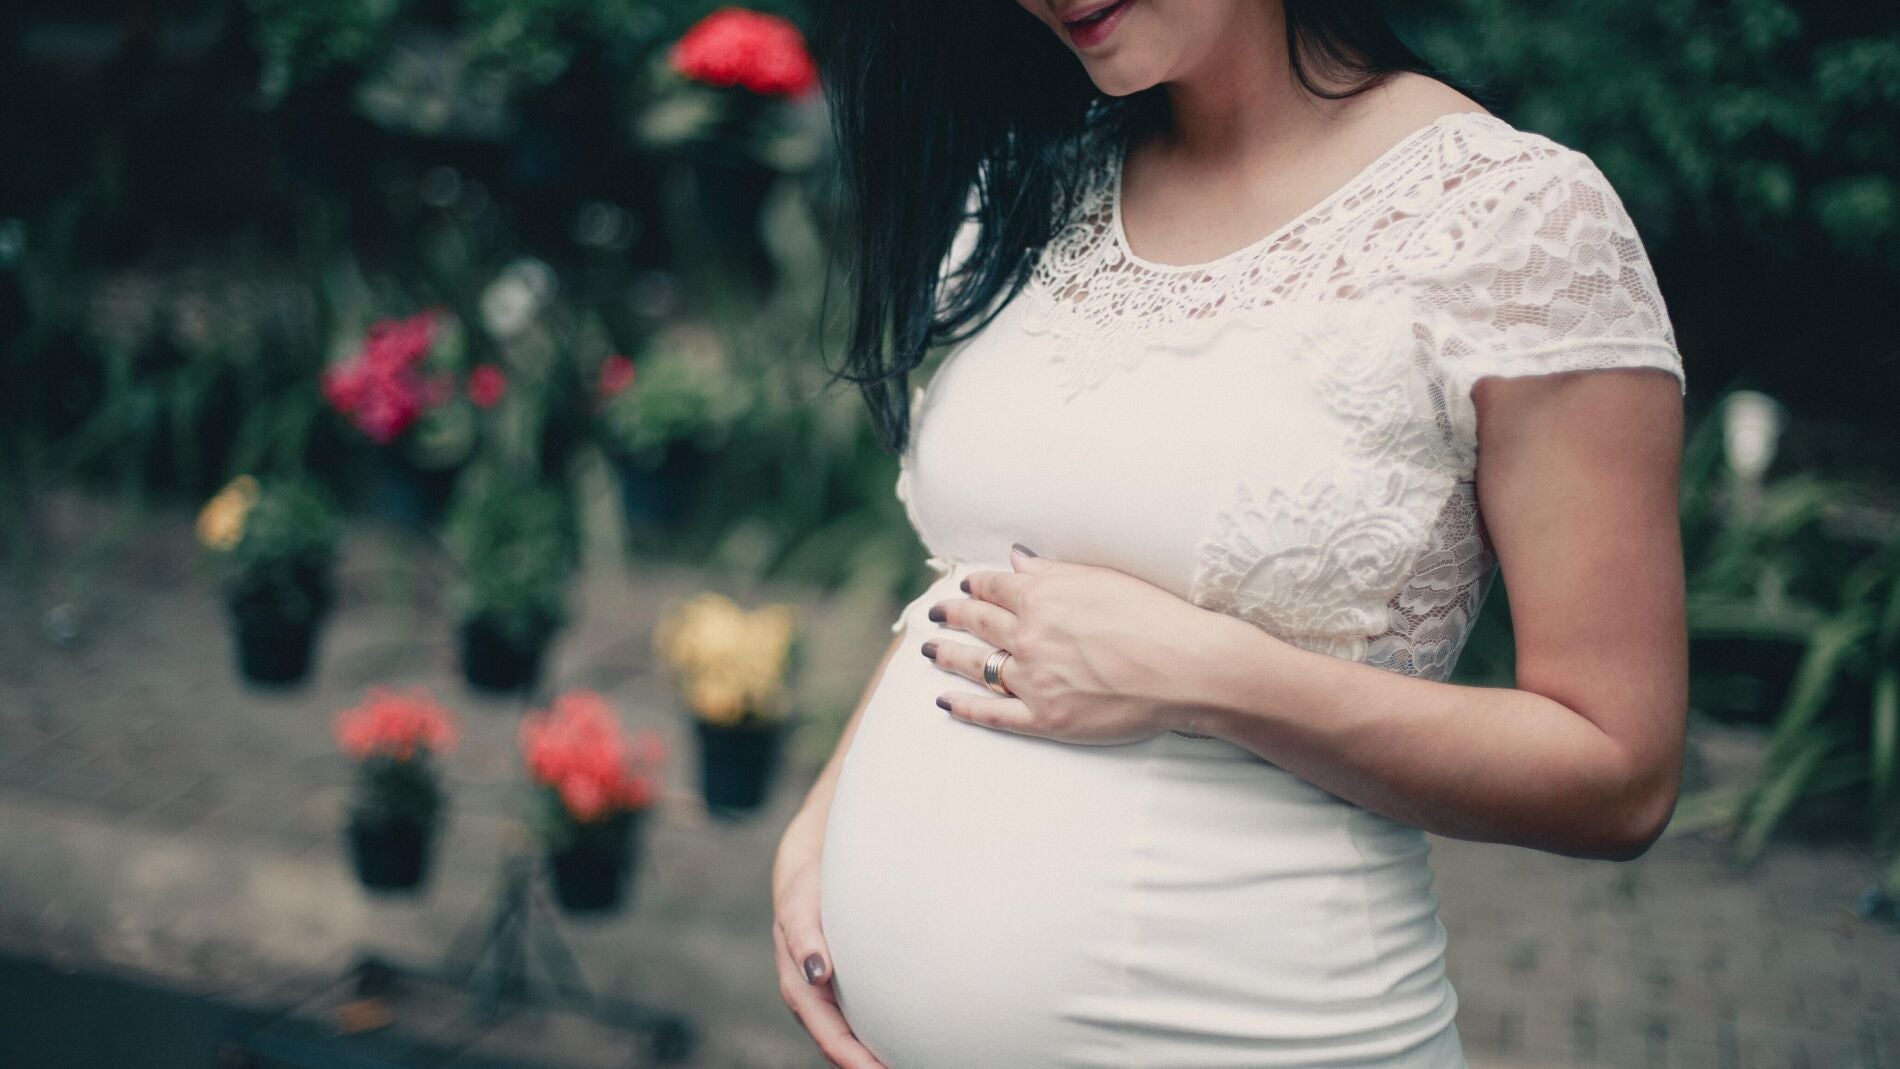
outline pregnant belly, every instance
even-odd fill
[[[968,641],[965,633],[914,622],[872,694],[844,762],[829,817],[821,869],[821,911],[840,1006],[858,1038],[891,1069],[966,1069],[970,1066],[1463,1066],[1451,1020],[1457,1003],[1441,967],[1443,944],[1423,835],[1351,805],[1228,743],[1173,735],[1120,746],[1084,746],[998,731],[951,718],[933,703],[937,693],[984,688],[933,665],[914,651],[931,634]]]

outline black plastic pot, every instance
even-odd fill
[[[251,682],[273,685],[285,685],[300,682],[307,676],[314,658],[315,647],[328,606],[328,595],[314,583],[299,611],[292,611],[262,590],[232,593],[226,599],[239,674]]]
[[[768,797],[782,747],[784,724],[779,721],[755,721],[729,725],[716,724],[694,716],[700,752],[700,779],[702,794],[709,812],[716,816],[740,816],[758,809]]]
[[[374,475],[374,500],[377,511],[401,527],[418,531],[431,529],[442,519],[460,471],[458,467],[436,469],[418,466],[398,449],[392,447],[378,450],[375,456]]]
[[[640,851],[645,810],[624,811],[596,826],[586,826],[562,849],[549,851],[547,858],[555,900],[564,911],[577,914],[601,913],[621,907],[627,899]]]
[[[497,626],[489,618],[477,616],[463,621],[460,628],[460,655],[464,676],[470,685],[480,689],[499,692],[514,692],[532,687],[538,678],[545,651],[552,634],[552,628],[537,628],[525,640]]]
[[[433,828],[413,821],[392,821],[372,822],[354,817],[346,828],[349,852],[357,878],[366,889],[379,892],[408,891],[419,887],[428,874],[433,851]]]
[[[659,463],[651,468],[645,467],[630,455],[616,452],[610,457],[620,490],[623,511],[629,527],[672,527],[689,515],[695,492],[709,465],[709,453],[688,440],[675,440],[667,445]]]

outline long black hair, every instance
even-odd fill
[[[1045,26],[1011,0],[817,0],[812,38],[840,156],[847,253],[856,296],[844,364],[829,380],[847,379],[862,389],[883,447],[895,454],[909,441],[909,375],[936,346],[963,340],[980,329],[1027,282],[1041,248],[1063,227],[1078,202],[1085,154],[1095,135],[1125,136],[1165,118],[1165,85],[1114,98],[1095,87],[1082,66]],[[1366,91],[1400,70],[1432,76],[1483,102],[1490,91],[1458,84],[1401,41],[1378,0],[1283,0],[1290,67],[1308,92],[1338,100]],[[940,278],[973,190],[977,239],[951,278]],[[1315,84],[1308,70],[1313,61],[1332,73],[1352,72],[1359,80],[1339,92]]]

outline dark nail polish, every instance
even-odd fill
[[[941,708],[947,711],[951,711],[952,707],[948,699],[940,696],[936,700],[936,704]]]
[[[820,955],[815,952],[807,956],[803,964],[804,973],[809,983],[815,983],[822,976],[824,969],[824,964]]]
[[[959,582],[960,590],[967,594],[971,592],[971,587],[969,579],[966,577]]]
[[[945,609],[940,606],[932,606],[927,613],[927,618],[933,622],[945,622],[947,619],[947,614]]]
[[[1013,543],[1012,546],[1018,552],[1027,557],[1035,557],[1039,555],[1027,547],[1020,543]]]
[[[935,640],[926,642],[921,646],[921,651],[924,656],[934,661],[936,656],[937,646]]]

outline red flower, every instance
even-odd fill
[[[654,803],[657,796],[656,780],[667,755],[658,733],[647,729],[624,737],[605,698],[593,691],[576,687],[558,696],[549,709],[530,713],[521,723],[519,739],[524,762],[532,778],[555,791],[568,813],[579,822],[594,822],[622,810],[642,809]]]
[[[612,354],[605,358],[600,364],[596,385],[597,396],[604,399],[617,395],[632,385],[635,375],[635,369],[632,361],[624,355]]]
[[[693,25],[671,48],[668,59],[673,69],[689,78],[719,86],[740,85],[757,94],[795,97],[807,93],[817,85],[817,68],[797,27],[784,18],[728,5],[717,9]]]
[[[507,378],[500,368],[493,364],[485,363],[472,368],[467,381],[467,393],[472,404],[485,409],[494,407],[501,401],[507,390]]]
[[[456,744],[457,733],[452,714],[437,702],[425,688],[417,687],[399,693],[386,687],[372,686],[362,705],[339,711],[334,724],[335,737],[344,751],[354,759],[361,760],[374,756],[387,756],[399,760],[409,760],[424,752],[446,752]]]

